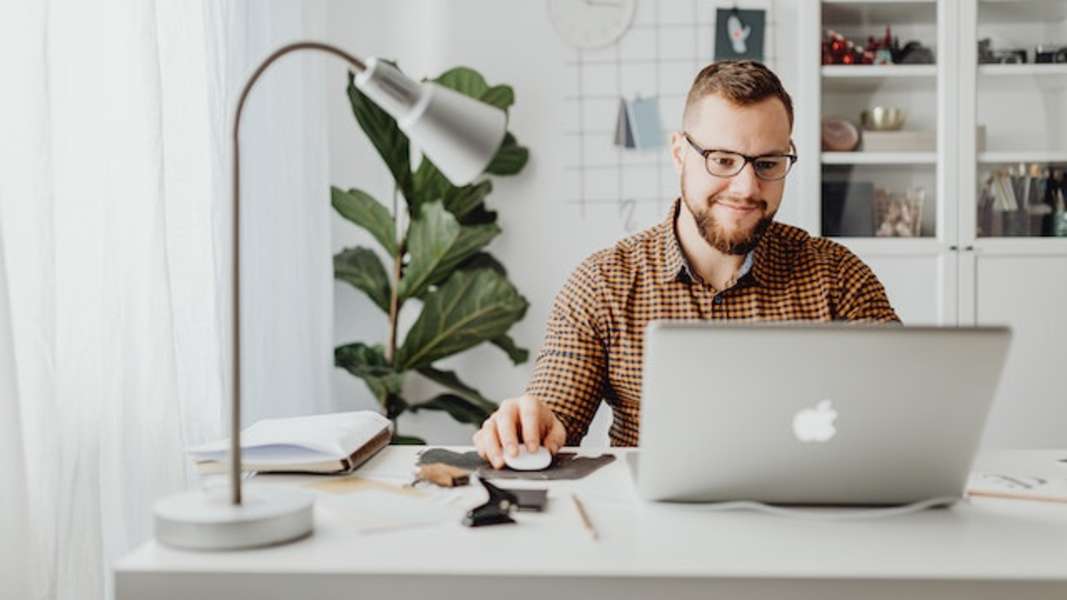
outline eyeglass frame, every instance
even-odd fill
[[[713,149],[706,149],[697,144],[687,132],[683,131],[681,132],[689,144],[701,155],[705,165],[705,170],[710,176],[721,178],[731,178],[736,176],[742,172],[749,163],[753,163],[753,172],[756,177],[764,181],[781,181],[787,176],[795,164],[799,159],[798,155],[787,153],[774,153],[751,156],[747,155],[731,150],[715,148]],[[707,157],[713,152],[721,152],[731,154],[742,157],[744,161],[739,169],[731,175],[717,175],[709,170],[707,164]],[[761,176],[758,170],[754,165],[755,161],[759,159],[769,157],[783,158],[788,158],[790,162],[785,174],[778,178],[768,178]],[[795,145],[790,141],[790,145],[795,149]]]

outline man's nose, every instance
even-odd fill
[[[729,189],[731,193],[741,197],[759,197],[760,181],[755,173],[755,167],[750,161],[738,174],[731,178]]]

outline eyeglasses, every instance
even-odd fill
[[[750,161],[753,165],[754,173],[760,179],[767,181],[781,180],[786,176],[799,157],[794,154],[773,154],[754,156],[750,156],[728,150],[712,149],[705,149],[699,146],[687,133],[682,132],[690,145],[703,156],[707,172],[712,176],[726,178],[735,176],[741,172]]]

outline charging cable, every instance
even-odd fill
[[[931,508],[952,505],[962,498],[946,496],[932,498],[907,504],[875,508],[859,508],[843,510],[830,510],[781,506],[755,501],[729,501],[699,505],[699,510],[714,511],[752,510],[783,517],[812,520],[836,521],[887,518],[919,512]]]

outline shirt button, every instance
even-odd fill
[[[715,296],[713,301],[715,305],[722,305],[724,301],[723,295],[719,294]]]

